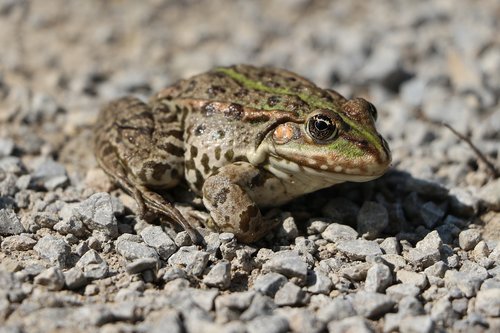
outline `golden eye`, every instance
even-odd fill
[[[307,129],[311,137],[317,141],[322,142],[328,141],[332,139],[337,135],[338,131],[337,127],[331,118],[326,115],[322,114],[316,114],[309,119],[307,125]]]

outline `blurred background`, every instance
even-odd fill
[[[88,160],[81,148],[71,146],[81,129],[88,129],[103,103],[128,93],[145,97],[179,79],[205,71],[215,66],[242,63],[277,66],[297,72],[322,86],[335,89],[347,97],[364,96],[379,108],[379,129],[388,139],[394,154],[394,166],[421,178],[437,180],[451,187],[469,185],[480,186],[486,182],[485,173],[469,173],[482,168],[473,152],[447,129],[429,124],[421,119],[446,122],[473,139],[497,165],[500,134],[500,114],[498,107],[500,92],[500,4],[497,0],[471,1],[434,0],[430,1],[387,0],[374,2],[356,1],[296,0],[253,1],[95,0],[78,1],[58,0],[38,1],[18,0],[1,0],[0,5],[0,79],[1,87],[0,122],[16,126],[2,126],[0,136],[17,135],[16,145],[24,152],[51,154],[84,165]]]

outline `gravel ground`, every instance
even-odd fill
[[[446,122],[471,139],[493,164],[500,167],[500,4],[497,0],[467,1],[438,0],[410,1],[194,1],[0,0],[0,332],[295,332],[500,332],[500,184],[470,147],[447,129],[432,122]],[[133,213],[137,210],[131,197],[114,188],[97,166],[90,147],[91,126],[101,105],[126,93],[145,97],[175,81],[217,66],[236,63],[268,64],[293,70],[324,86],[333,88],[347,96],[364,96],[379,107],[378,129],[389,140],[394,160],[392,170],[378,181],[362,184],[345,184],[300,198],[277,211],[284,225],[256,245],[239,244],[231,234],[204,233],[207,246],[192,246],[186,233],[144,223]],[[200,209],[181,193],[178,205],[185,212]]]

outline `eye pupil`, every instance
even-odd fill
[[[326,141],[332,139],[337,133],[337,129],[335,123],[327,116],[323,114],[317,114],[310,118],[308,125],[308,130],[310,134],[315,140],[320,141]]]

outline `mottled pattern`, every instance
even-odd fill
[[[375,108],[363,99],[347,100],[334,91],[321,89],[302,77],[284,70],[239,65],[227,68],[219,68],[177,83],[154,96],[149,105],[130,97],[117,100],[102,110],[96,126],[96,155],[104,170],[136,197],[139,203],[169,216],[184,226],[187,224],[178,211],[152,191],[156,188],[171,188],[184,178],[195,193],[203,196],[204,203],[211,215],[210,226],[220,231],[233,232],[241,241],[252,242],[263,236],[275,224],[262,219],[259,207],[280,205],[298,196],[347,180],[363,181],[378,177],[385,171],[390,161],[390,154],[385,142],[375,129],[374,120]]]

